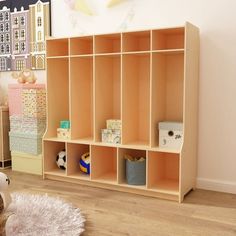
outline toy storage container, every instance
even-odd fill
[[[11,116],[10,119],[10,129],[13,130],[15,131],[13,132],[22,133],[33,134],[37,135],[42,134],[45,132],[46,126],[46,119],[44,118],[25,117],[19,116]]]
[[[28,117],[45,118],[46,116],[46,91],[44,88],[40,88],[34,89],[30,88],[32,89],[23,89],[22,94],[23,114],[24,117]]]
[[[46,127],[46,92],[44,84],[10,84],[9,87],[9,100],[10,122],[10,126],[9,139],[10,147],[12,158],[12,169],[28,173],[38,174],[42,175],[42,158],[40,155],[42,152],[42,137],[45,131]]]
[[[117,144],[121,143],[121,130],[115,129],[102,129],[101,134],[102,132],[102,142],[106,143],[110,143]]]
[[[11,131],[9,132],[10,144],[10,150],[12,151],[23,152],[28,153],[34,155],[38,155],[42,153],[42,135],[36,135],[21,133],[16,133]]]
[[[181,146],[183,142],[183,123],[179,122],[160,122],[159,125],[159,146],[162,148],[171,148],[176,149],[181,148]]]
[[[11,152],[12,158],[12,170],[21,172],[39,175],[42,175],[42,156],[40,155],[34,155],[18,152],[13,151]]]
[[[134,161],[126,160],[126,176],[127,184],[132,185],[145,185],[146,183],[146,159],[142,161]]]
[[[45,89],[45,85],[43,84],[11,84],[9,85],[8,86],[8,94],[9,108],[9,112],[10,116],[15,115],[22,115],[23,113],[22,95],[23,89],[35,89],[33,90],[41,89]]]

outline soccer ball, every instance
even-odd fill
[[[65,150],[63,150],[59,152],[56,159],[56,163],[59,168],[63,170],[66,170],[66,154]]]
[[[90,174],[90,156],[89,152],[85,153],[81,156],[79,163],[79,164],[81,171],[87,174]]]

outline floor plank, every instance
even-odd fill
[[[16,172],[7,169],[3,171],[11,177],[10,192],[24,192],[36,194],[47,194],[51,196],[57,196],[66,200],[72,203],[82,211],[86,218],[86,231],[83,236],[158,236],[214,236],[236,236],[236,195],[231,194],[219,193],[211,191],[197,190],[192,192],[187,196],[182,204],[174,202],[136,195],[73,184],[49,180],[44,180],[38,176]]]

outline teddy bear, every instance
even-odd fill
[[[35,83],[37,79],[35,75],[34,76],[34,72],[29,69],[23,69],[23,70],[19,72],[19,73],[15,71],[16,72],[12,72],[12,74],[11,74],[14,80],[15,78],[18,82],[19,83],[23,84],[26,83],[33,84]]]
[[[10,216],[6,214],[5,211],[11,202],[11,198],[10,194],[7,189],[9,184],[10,184],[10,180],[7,175],[1,172],[0,173],[0,235],[4,236],[6,235],[5,228],[6,223],[9,217]]]

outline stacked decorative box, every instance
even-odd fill
[[[42,174],[41,152],[42,154],[42,137],[45,131],[46,125],[46,94],[45,85],[41,84],[13,84],[9,86],[9,101],[10,123],[10,130],[9,134],[10,140],[10,148],[12,156],[12,169],[14,170],[21,171],[38,174]]]
[[[102,142],[106,143],[110,143],[119,144],[121,143],[121,129],[122,123],[121,125],[121,120],[113,119],[108,119],[110,120],[106,120],[106,129],[102,129],[101,132],[102,136]]]

